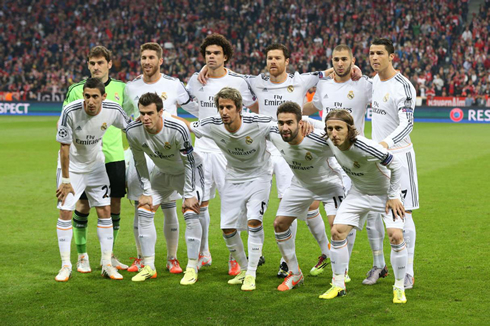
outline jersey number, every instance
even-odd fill
[[[337,197],[333,197],[334,202],[335,206],[335,208],[338,208],[342,201],[344,197],[343,196],[339,196],[336,198]],[[337,203],[337,199],[338,197],[338,201]]]
[[[103,196],[103,198],[108,198],[109,196],[109,187],[106,185],[102,187],[102,190],[105,190],[105,192]]]
[[[267,203],[266,202],[262,202],[261,205],[261,210],[259,212],[260,215],[263,215],[265,212],[267,205]]]

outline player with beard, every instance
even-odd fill
[[[346,110],[352,114],[357,129],[360,135],[364,135],[364,127],[366,110],[371,101],[372,87],[372,82],[367,76],[363,76],[359,79],[355,81],[351,78],[351,70],[355,62],[351,49],[346,44],[342,44],[335,47],[332,54],[332,65],[335,72],[334,76],[324,77],[318,82],[316,92],[312,102],[305,103],[303,110],[303,115],[310,115],[318,111],[323,111],[322,120],[324,122],[327,115],[331,110],[340,109]],[[383,250],[384,230],[383,223],[378,213],[371,213],[368,218],[366,227],[369,241],[373,254],[373,266],[363,284],[371,285],[376,283],[379,277],[386,277],[388,273],[384,258]],[[349,255],[351,255],[356,237],[356,229],[352,229],[351,233],[348,235],[347,240]],[[343,182],[346,188],[347,193],[350,188],[350,179],[342,169]],[[347,273],[348,271],[348,266],[346,266],[346,272],[345,281],[349,283],[350,279]],[[335,161],[331,164],[337,164]]]
[[[144,94],[150,92],[155,93],[162,98],[164,111],[177,116],[177,108],[179,104],[190,111],[195,111],[195,105],[186,89],[179,79],[168,76],[160,72],[161,66],[163,64],[162,49],[160,45],[156,43],[149,42],[140,46],[140,61],[143,74],[127,84],[125,91],[124,102],[123,107],[127,113],[135,118],[139,117],[138,104],[139,98]],[[163,228],[167,246],[167,262],[166,267],[171,273],[175,274],[182,273],[182,269],[177,258],[177,252],[179,237],[179,224],[176,209],[176,205],[175,200],[181,198],[175,191],[170,197],[163,200],[161,207],[164,214],[164,224]],[[128,198],[135,201],[134,230],[134,236],[136,244],[138,257],[134,260],[133,265],[127,269],[131,272],[136,272],[143,267],[141,260],[142,258],[141,245],[139,241],[138,226],[137,202],[140,196],[143,192],[134,165],[134,161],[129,150],[127,160],[129,163],[127,174],[128,194]],[[151,162],[148,158],[146,161]],[[150,167],[153,163],[149,163]]]
[[[187,85],[187,89],[198,106],[197,118],[202,119],[216,115],[217,109],[214,102],[214,96],[223,88],[228,86],[236,89],[241,93],[243,105],[247,107],[257,106],[255,97],[244,78],[230,71],[225,66],[231,59],[233,55],[233,48],[230,42],[220,34],[211,34],[206,37],[200,47],[200,51],[206,63],[209,78],[205,86],[198,81],[198,73],[193,74]],[[209,249],[208,238],[210,218],[208,206],[209,200],[214,198],[217,190],[222,198],[225,181],[226,167],[227,161],[220,149],[212,139],[203,137],[195,139],[195,149],[203,159],[205,178],[205,196],[201,204],[199,218],[202,228],[202,239],[198,267],[211,266],[212,258]],[[235,276],[240,272],[240,266],[230,254],[228,274]]]

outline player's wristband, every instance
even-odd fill
[[[70,178],[63,178],[62,176],[62,180],[61,183],[64,184],[69,184],[71,183]]]

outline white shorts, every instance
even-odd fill
[[[175,192],[183,195],[183,191],[185,183],[185,174],[175,175],[166,174],[157,168],[159,167],[154,167],[150,175],[150,179],[152,190],[150,194],[153,205],[156,205],[167,202],[169,197]],[[203,167],[201,164],[195,167],[194,180],[197,198],[200,204],[204,196],[203,190],[204,188],[204,174]]]
[[[272,154],[271,156],[271,160],[273,167],[273,172],[275,175],[276,186],[278,195],[278,198],[283,198],[284,193],[288,189],[291,184],[291,181],[294,175],[285,159],[279,154],[278,155]]]
[[[127,195],[128,199],[136,201],[139,200],[139,196],[143,194],[143,190],[140,182],[131,150],[128,149],[125,151],[126,169]],[[175,201],[182,198],[175,190],[170,197],[166,198],[163,202]],[[154,164],[150,157],[145,154],[148,170],[151,174],[152,169],[153,171]]]
[[[221,152],[207,152],[195,151],[198,152],[203,161],[204,171],[204,190],[205,196],[202,201],[208,201],[216,197],[216,189],[222,198],[223,191],[225,184],[225,180],[227,160]]]
[[[78,200],[85,190],[90,206],[91,207],[98,207],[109,206],[111,202],[110,193],[110,184],[104,162],[94,168],[91,172],[85,173],[80,173],[70,172],[70,178],[71,184],[75,192],[75,195],[69,193],[63,205],[58,200],[57,207],[59,210],[74,211]],[[57,186],[61,186],[61,169],[58,167],[57,174]]]
[[[415,154],[412,146],[408,149],[394,150],[390,150],[400,161],[402,164],[402,172],[401,183],[402,199],[405,209],[409,211],[419,208],[419,199],[418,182],[416,165]]]
[[[247,230],[247,221],[253,219],[262,221],[263,216],[266,211],[269,199],[271,184],[271,176],[265,176],[248,182],[240,183],[233,183],[226,181],[223,194],[221,198],[221,229],[230,229]]]
[[[388,198],[387,195],[369,195],[360,193],[355,189],[351,189],[349,193],[338,209],[337,214],[334,220],[333,224],[351,225],[357,229],[362,230],[369,212],[379,212],[384,222],[387,229],[390,228],[403,229],[404,225],[404,221],[398,217],[394,222],[392,213],[386,214],[385,209],[386,203]]]
[[[297,217],[298,219],[306,221],[308,208],[314,200],[317,200],[323,202],[327,215],[336,215],[338,207],[344,198],[344,193],[342,185],[328,185],[327,183],[323,189],[319,189],[314,193],[300,185],[294,178],[291,185],[286,191],[280,203],[276,216],[286,216]]]

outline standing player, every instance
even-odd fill
[[[195,133],[196,137],[206,137],[212,139],[223,153],[227,161],[225,181],[221,199],[221,227],[227,247],[242,269],[239,274],[227,283],[231,284],[242,284],[241,289],[245,291],[251,291],[256,289],[256,271],[261,255],[264,239],[262,220],[268,204],[272,177],[270,159],[270,155],[266,148],[266,137],[270,131],[271,117],[257,115],[241,114],[242,108],[242,99],[239,91],[233,88],[225,87],[218,92],[215,97],[215,104],[218,109],[219,116],[209,117],[192,123],[186,122],[190,129]],[[248,229],[248,260],[238,231]]]
[[[156,232],[154,222],[154,215],[162,201],[177,190],[184,197],[182,208],[186,225],[186,231],[185,235],[187,247],[188,261],[185,274],[180,283],[184,285],[194,284],[197,280],[197,267],[200,244],[202,233],[199,221],[199,202],[202,197],[203,176],[202,165],[199,156],[193,153],[192,141],[187,127],[180,121],[171,117],[163,117],[164,109],[164,104],[160,96],[154,93],[145,93],[139,99],[139,109],[141,121],[137,121],[129,125],[126,132],[140,180],[143,186],[143,193],[138,199],[139,204],[137,209],[139,237],[145,267],[131,280],[135,281],[144,281],[150,278],[156,278],[155,257]],[[145,153],[154,162],[155,166],[151,172],[147,168]]]
[[[319,297],[323,299],[332,299],[346,294],[344,281],[345,267],[349,259],[346,238],[352,228],[361,230],[369,211],[376,211],[382,213],[391,245],[391,262],[395,277],[395,282],[393,290],[393,303],[406,303],[404,288],[404,280],[407,261],[407,251],[403,236],[403,218],[405,211],[400,198],[400,181],[402,173],[400,161],[380,145],[375,142],[357,134],[352,115],[345,110],[333,110],[326,116],[326,130],[328,137],[327,141],[337,160],[344,170],[351,178],[352,186],[347,196],[337,212],[331,232],[332,236],[331,259],[333,274],[332,287]]]
[[[124,154],[121,130],[111,126],[107,130],[103,137],[102,148],[105,158],[106,168],[110,183],[111,191],[111,205],[110,207],[114,233],[114,247],[116,242],[117,237],[120,227],[121,198],[125,196],[126,191],[125,178],[125,169]],[[109,76],[109,71],[112,66],[112,56],[111,51],[102,46],[96,46],[89,51],[88,58],[88,67],[92,78],[96,78],[100,80],[104,83],[107,95],[107,99],[122,105],[123,103],[125,84],[118,80],[111,79]],[[90,273],[91,269],[86,247],[88,218],[90,211],[90,206],[86,195],[84,191],[77,203],[73,219],[73,233],[78,254],[77,271],[83,273]],[[63,107],[76,100],[83,99],[83,87],[86,81],[86,79],[76,84],[73,84],[68,90]],[[112,265],[118,269],[127,270],[128,266],[122,263],[112,254],[111,259]]]
[[[332,152],[326,142],[322,137],[322,131],[309,133],[306,137],[299,131],[303,125],[301,107],[295,102],[285,102],[278,107],[277,114],[277,127],[272,128],[269,136],[271,141],[277,148],[293,171],[294,175],[290,187],[286,189],[282,200],[279,205],[274,224],[276,240],[282,255],[286,261],[289,268],[289,275],[278,288],[279,291],[289,291],[303,282],[303,275],[299,267],[296,255],[294,238],[291,233],[290,226],[296,218],[305,219],[307,210],[315,199],[324,202],[330,224],[332,224],[337,210],[337,206],[344,197],[343,184],[339,173],[329,165],[328,158],[333,156]],[[322,229],[317,228],[311,231],[318,232],[317,238],[322,238],[321,246],[328,245],[324,225]],[[318,215],[315,219],[322,219]]]
[[[202,85],[197,79],[198,73],[193,74],[187,85],[187,89],[199,107],[198,118],[202,119],[216,115],[217,109],[214,103],[214,97],[221,89],[227,86],[237,89],[241,94],[244,106],[251,107],[257,102],[246,81],[238,75],[225,68],[225,64],[229,62],[233,54],[233,49],[231,44],[226,38],[219,34],[211,34],[206,37],[200,47],[201,54],[205,60],[208,71],[208,79],[206,84]],[[204,197],[201,205],[199,219],[201,223],[203,235],[201,243],[199,267],[211,265],[212,259],[209,249],[208,238],[210,217],[208,208],[210,199],[215,198],[216,188],[222,198],[225,181],[226,158],[213,140],[204,137],[195,139],[195,149],[203,159],[205,182]],[[240,272],[240,267],[230,254],[229,269],[229,274],[235,276]]]
[[[192,109],[194,104],[189,94],[181,82],[177,79],[166,75],[160,72],[161,66],[163,64],[162,49],[160,45],[156,43],[149,42],[140,46],[140,57],[143,74],[127,84],[125,91],[124,102],[123,107],[128,114],[134,116],[135,118],[139,116],[138,105],[139,98],[144,94],[148,92],[153,92],[162,98],[165,111],[176,116],[178,105],[187,105]],[[167,263],[166,267],[170,272],[175,274],[182,273],[182,269],[177,258],[177,254],[179,235],[179,224],[176,209],[176,205],[175,200],[180,198],[175,191],[169,198],[165,198],[161,205],[162,210],[164,214],[164,224],[163,228],[167,246]],[[140,186],[136,172],[133,163],[133,159],[129,156],[128,179],[128,198],[135,201],[135,210],[138,206],[137,202],[143,191]],[[137,211],[135,211],[134,220],[134,235],[138,253],[138,257],[127,271],[136,272],[141,268],[141,261],[142,255],[138,232],[138,216]]]
[[[404,200],[404,205],[407,211],[405,220],[404,237],[407,243],[408,253],[407,275],[405,277],[405,289],[412,289],[414,281],[414,273],[413,264],[416,235],[415,226],[412,217],[412,210],[419,208],[418,185],[415,154],[409,134],[413,129],[413,117],[416,95],[413,85],[400,73],[393,68],[394,48],[392,42],[388,39],[382,38],[374,40],[370,48],[370,64],[377,74],[373,79],[372,112],[372,138],[398,158],[402,164],[402,179],[401,187]]]
[[[71,221],[73,211],[81,194],[86,191],[90,206],[95,207],[98,215],[97,232],[101,246],[102,274],[114,279],[119,279],[123,278],[112,265],[111,256],[113,245],[113,226],[110,214],[110,185],[104,162],[104,155],[102,151],[102,138],[108,128],[113,125],[121,129],[125,128],[130,121],[118,103],[106,100],[105,85],[98,78],[88,78],[83,87],[83,100],[77,100],[64,107],[58,125],[57,141],[61,143],[59,155],[57,180],[58,188],[56,192],[60,214],[57,226],[58,241],[62,262],[62,267],[55,279],[59,281],[68,281],[72,268],[70,257],[71,240],[73,235]]]
[[[306,103],[303,108],[303,115],[310,115],[318,111],[322,111],[322,122],[331,110],[340,109],[346,110],[353,115],[356,128],[360,135],[364,136],[364,127],[366,110],[371,101],[372,89],[372,82],[366,75],[357,80],[351,79],[351,71],[355,61],[350,48],[346,45],[342,44],[335,47],[332,53],[332,64],[335,74],[333,78],[329,76],[321,78],[317,85],[317,88],[312,102]],[[387,274],[387,268],[385,263],[383,251],[384,229],[383,222],[378,214],[372,212],[367,220],[367,228],[369,242],[371,246],[373,254],[373,266],[363,284],[375,284],[379,277],[385,277]],[[356,229],[352,229],[347,238],[347,243],[350,257],[352,252],[356,236]],[[350,188],[350,179],[342,170],[343,181],[347,192]],[[346,270],[345,282],[349,282],[350,278],[347,273],[348,267],[347,265]],[[336,161],[331,163],[337,165]]]

